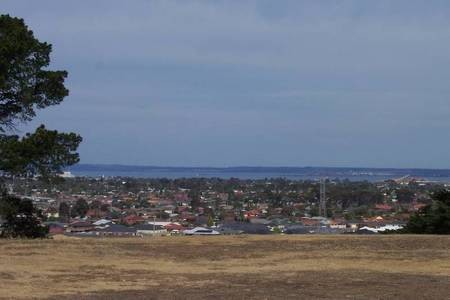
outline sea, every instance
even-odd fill
[[[443,183],[450,183],[450,169],[406,169],[384,168],[317,167],[249,167],[245,166],[239,167],[174,167],[146,166],[114,165],[98,164],[78,164],[68,169],[74,176],[95,177],[123,177],[146,178],[165,178],[169,179],[184,178],[218,178],[227,179],[232,178],[257,180],[258,179],[284,178],[292,180],[316,180],[322,178],[356,181],[362,181],[379,182],[391,179],[398,179],[404,177],[411,177],[425,181]]]

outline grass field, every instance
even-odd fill
[[[0,298],[109,299],[302,299],[450,299],[450,236],[394,236],[266,236],[166,237],[142,239],[79,239],[69,238],[33,241],[19,240],[0,240]]]

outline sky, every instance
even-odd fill
[[[51,69],[64,69],[70,73],[66,83],[71,93],[61,105],[40,111],[34,121],[19,128],[23,133],[44,122],[48,128],[80,133],[84,140],[79,150],[82,163],[103,163],[169,166],[295,166],[434,168],[450,168],[450,1],[381,0],[329,1],[272,0],[174,1],[120,1],[0,0],[0,12],[23,18],[37,38],[53,45]]]

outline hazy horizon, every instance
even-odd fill
[[[0,3],[1,12],[23,18],[37,38],[53,45],[51,69],[64,69],[70,73],[66,84],[71,93],[61,105],[41,111],[33,122],[20,128],[24,132],[41,123],[52,129],[77,132],[85,139],[80,147],[81,163],[168,166],[309,166],[383,168],[450,168],[449,156],[450,108],[448,79],[450,74],[450,1],[345,1],[331,2],[309,1],[112,1],[81,2],[6,0]]]
[[[113,163],[79,163],[71,167],[72,168],[79,166],[94,166],[117,167],[156,168],[175,168],[198,169],[222,169],[231,168],[229,169],[238,168],[248,168],[287,169],[343,169],[378,170],[407,170],[411,169],[424,170],[439,170],[446,171],[450,170],[450,168],[406,168],[384,167],[368,167],[360,166],[362,167],[348,166],[337,167],[327,166],[314,166],[310,165],[298,166],[274,165],[270,166],[258,165],[233,165],[217,167],[218,166],[199,165],[197,166],[183,165],[136,165]]]

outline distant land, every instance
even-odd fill
[[[200,177],[213,178],[213,177],[222,178],[256,179],[273,178],[278,178],[282,177],[294,180],[314,180],[323,177],[342,180],[347,179],[353,181],[380,181],[408,176],[416,177],[423,180],[441,182],[450,182],[450,169],[410,169],[388,168],[363,168],[341,167],[251,167],[247,166],[225,167],[173,167],[151,166],[141,166],[106,164],[79,164],[69,168],[69,171],[76,176],[82,176],[97,177],[101,176],[114,177],[169,178],[167,179]]]

